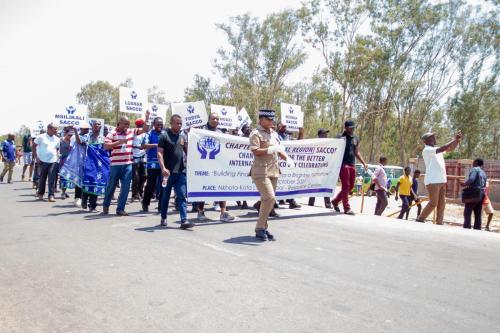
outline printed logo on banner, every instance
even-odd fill
[[[193,114],[195,110],[194,106],[192,105],[188,105],[187,109],[188,113]]]
[[[238,116],[237,116],[239,121],[241,122],[243,120],[242,116],[238,114]]]
[[[225,116],[227,115],[227,110],[224,108],[221,109],[221,114]]]
[[[76,112],[76,108],[73,106],[68,106],[66,109],[67,113],[70,114],[74,114]]]
[[[56,126],[60,126],[62,127],[70,125],[79,126],[86,121],[87,117],[87,106],[79,104],[74,104],[67,106],[61,107],[61,109],[56,109],[54,114],[53,121]]]
[[[292,106],[290,106],[289,109],[290,114],[293,114],[294,110]]]
[[[132,99],[136,99],[137,98],[137,94],[133,89],[130,94]]]
[[[198,141],[197,148],[200,154],[200,158],[203,159],[207,159],[207,155],[208,155],[208,159],[212,159],[211,160],[215,159],[215,156],[220,153],[221,149],[221,145],[219,141],[215,138],[211,137],[203,137]]]
[[[155,105],[152,106],[152,110],[155,114],[158,110],[158,107]]]

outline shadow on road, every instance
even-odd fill
[[[237,219],[231,222],[224,222],[217,220],[207,220],[202,222],[195,219],[189,219],[197,223],[196,226],[207,226],[223,224],[248,223],[246,222],[256,222],[257,218],[257,214],[253,212],[249,212],[244,215],[237,215]],[[271,217],[268,221],[276,221],[292,219],[303,218],[329,216],[327,217],[332,217],[338,215],[342,215],[341,213],[323,212],[321,213],[316,213],[302,214],[286,216],[282,216],[275,218]]]
[[[251,236],[240,236],[236,237],[233,237],[222,241],[225,243],[234,244],[246,245],[251,246],[257,246],[263,243],[263,242]]]
[[[157,226],[149,227],[145,227],[133,229],[136,231],[149,232],[151,232],[150,233],[158,231],[164,231],[168,229],[180,229],[177,227],[169,226],[165,227],[159,226],[161,225],[155,225]]]

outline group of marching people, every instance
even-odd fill
[[[32,178],[38,199],[43,200],[48,183],[48,202],[55,202],[56,185],[59,178],[62,199],[70,198],[66,189],[75,189],[74,202],[77,207],[97,213],[97,198],[103,195],[102,214],[109,214],[110,203],[115,197],[115,190],[119,188],[116,210],[117,216],[128,216],[125,209],[131,187],[132,191],[131,201],[141,201],[142,211],[147,212],[153,199],[159,200],[157,209],[161,216],[160,225],[166,226],[168,208],[172,190],[175,194],[175,208],[179,211],[182,229],[192,228],[194,224],[187,219],[187,189],[186,168],[188,149],[188,128],[183,129],[182,118],[178,115],[171,116],[169,127],[165,129],[162,117],[153,118],[149,127],[149,112],[146,112],[145,119],[136,119],[134,128],[130,128],[130,120],[125,116],[120,117],[114,130],[107,127],[96,119],[90,124],[84,123],[77,128],[73,126],[65,127],[61,134],[55,125],[49,124],[46,130],[34,137],[27,135],[23,138],[24,165],[21,179],[29,169],[28,178]],[[250,174],[262,198],[252,206],[260,212],[255,231],[259,240],[276,240],[267,229],[267,218],[279,216],[274,209],[287,203],[290,209],[300,209],[300,205],[293,199],[277,202],[275,196],[277,181],[280,174],[278,159],[288,160],[282,141],[294,139],[281,122],[276,127],[274,110],[262,109],[258,111],[258,125],[253,129],[246,123],[240,129],[227,133],[248,138],[254,158]],[[433,210],[437,208],[437,224],[443,224],[444,194],[447,176],[442,152],[454,150],[461,140],[461,134],[457,134],[454,140],[443,146],[437,148],[435,133],[427,133],[422,136],[425,147],[422,153],[426,166],[424,182],[429,194],[429,202],[422,211],[417,194],[419,171],[415,172],[413,179],[410,178],[410,168],[406,168],[396,187],[396,200],[401,199],[402,207],[399,217],[407,216],[413,200],[417,200],[418,208],[417,222],[423,222]],[[340,138],[344,138],[346,143],[340,173],[341,190],[333,200],[325,196],[325,207],[340,212],[339,204],[342,203],[346,215],[355,215],[349,204],[349,198],[357,181],[355,163],[357,158],[367,171],[367,166],[359,150],[359,138],[353,134],[357,124],[348,119]],[[381,215],[387,205],[389,190],[386,186],[388,180],[384,170],[387,159],[381,156],[380,163],[373,173],[372,182],[378,197],[374,215]],[[481,167],[483,162],[478,158],[464,186],[481,188],[477,202],[487,199],[486,176]],[[10,134],[2,146],[2,156],[5,166],[0,182],[8,172],[8,183],[12,181],[12,165],[15,154],[14,136]],[[470,228],[472,211],[476,214],[474,228],[480,228],[479,204],[466,203],[464,227]],[[212,112],[202,129],[226,134],[226,129],[219,128],[219,115]],[[220,213],[220,221],[231,222],[236,218],[227,211],[226,201],[218,201],[213,204]],[[197,213],[197,221],[205,221],[205,202],[194,202],[191,210]],[[318,129],[318,138],[327,138],[328,129]],[[246,201],[237,201],[238,206],[244,209],[249,208]],[[304,131],[300,128],[297,139],[302,139]],[[309,198],[309,205],[314,205],[314,198]],[[488,228],[493,214],[489,212]]]
[[[74,202],[76,207],[86,209],[92,212],[97,212],[97,198],[103,196],[101,214],[109,214],[110,202],[115,199],[115,191],[119,190],[116,208],[116,216],[127,216],[126,206],[131,189],[131,201],[140,201],[143,212],[148,212],[152,200],[158,199],[157,209],[161,216],[161,226],[166,226],[167,211],[172,190],[175,194],[175,208],[179,211],[181,220],[181,229],[191,228],[195,225],[187,219],[187,182],[186,178],[187,146],[189,128],[183,129],[182,118],[176,114],[171,117],[169,127],[165,128],[162,117],[156,117],[149,123],[149,111],[144,118],[135,120],[135,128],[131,128],[129,119],[125,116],[120,117],[114,129],[104,128],[100,120],[93,120],[90,124],[84,123],[77,127],[68,125],[60,133],[54,124],[50,124],[38,135],[32,137],[28,134],[23,137],[23,145],[26,149],[22,180],[25,181],[25,173],[29,168],[28,179],[32,179],[37,198],[42,201],[47,192],[49,202],[55,202],[59,184],[61,199],[69,198],[68,189],[74,189]],[[227,134],[225,129],[219,128],[219,114],[211,113],[206,124],[200,128]],[[235,219],[227,210],[226,201],[213,202],[215,210],[220,211],[220,221],[229,222]],[[191,210],[197,213],[197,220],[202,221],[207,219],[205,215],[205,202],[194,202]],[[245,137],[249,137],[252,131],[250,124],[245,124],[239,129],[228,133]],[[279,140],[287,140],[291,139],[284,125],[276,132]],[[285,202],[292,209],[297,209],[301,206],[292,199]],[[238,206],[244,209],[249,207],[246,201],[237,201]],[[270,216],[279,216],[273,208]],[[253,206],[259,210],[260,201]],[[304,134],[301,130],[299,138]]]

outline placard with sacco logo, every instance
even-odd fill
[[[218,105],[211,104],[211,113],[217,113],[219,117],[219,123],[217,127],[227,129],[235,129],[239,127],[238,117],[237,116],[236,107],[232,106],[228,106]]]
[[[32,128],[31,131],[31,135],[33,136],[37,136],[39,135],[41,131],[45,129],[45,126],[43,122],[44,121],[38,120]]]
[[[251,125],[252,123],[252,121],[248,113],[244,107],[238,112],[237,116],[239,124],[238,126],[241,128],[242,126],[246,124]]]
[[[303,121],[304,115],[299,105],[288,104],[286,103],[281,103],[281,122],[287,126],[287,130],[296,132],[303,127]]]
[[[176,114],[182,117],[183,124],[183,128],[194,127],[200,127],[206,124],[208,120],[208,116],[206,110],[204,101],[195,101],[197,102],[183,103],[172,103],[172,115]]]
[[[149,120],[151,124],[153,120],[158,117],[161,117],[164,122],[166,122],[166,116],[168,108],[168,105],[157,104],[153,103],[148,103],[148,107],[147,108],[150,112]]]
[[[147,95],[140,91],[135,89],[124,87],[119,87],[119,111],[121,112],[139,114],[143,114],[147,99]]]
[[[72,125],[77,127],[86,122],[87,115],[88,109],[86,105],[78,104],[72,104],[74,105],[69,105],[62,109],[56,111],[56,113],[54,116],[54,124],[59,127],[64,127]]]

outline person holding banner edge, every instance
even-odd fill
[[[219,115],[213,112],[209,115],[209,119],[206,125],[203,126],[202,129],[216,132],[223,133],[218,127],[219,123]],[[227,212],[227,208],[226,201],[219,201],[218,203],[220,207],[220,221],[225,222],[230,222],[235,220],[235,217],[231,215]],[[204,208],[205,202],[198,202],[198,212],[197,219],[201,221],[207,220],[204,212]]]
[[[274,206],[275,200],[275,193],[280,172],[277,156],[285,161],[287,159],[284,147],[280,143],[277,134],[273,128],[275,116],[275,110],[261,109],[258,114],[259,116],[259,124],[256,129],[252,131],[249,138],[250,148],[255,157],[250,171],[250,175],[260,194],[260,207],[258,220],[255,229],[257,239],[264,241],[269,240],[274,241],[275,237],[268,231],[268,221],[269,215]]]
[[[332,202],[335,211],[340,212],[339,204],[341,200],[344,208],[344,213],[348,215],[356,215],[351,209],[349,203],[349,194],[354,189],[356,173],[355,164],[356,157],[362,164],[366,171],[368,167],[361,155],[359,151],[359,141],[358,137],[354,135],[354,131],[357,125],[351,119],[344,122],[344,132],[337,138],[345,138],[345,149],[339,176],[341,181],[341,190],[337,195]]]

